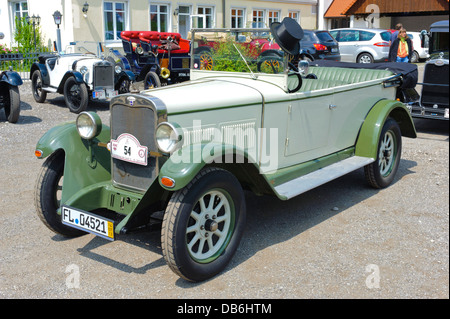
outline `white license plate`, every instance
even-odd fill
[[[104,99],[106,98],[105,93],[105,91],[103,90],[96,90],[98,91],[93,91],[92,93],[93,99]]]
[[[66,206],[62,206],[61,213],[62,223],[71,227],[79,229],[96,235],[109,240],[114,241],[114,222],[110,220],[97,215],[93,214],[89,212],[83,211],[70,207]]]
[[[332,48],[331,51],[332,52],[334,53],[338,51],[338,49],[336,48]]]
[[[145,146],[141,146],[141,145],[137,138],[132,135],[127,133],[123,133],[115,140],[111,140],[109,147],[111,152],[111,156],[114,158],[133,163],[146,166],[148,159],[148,148]]]
[[[444,116],[445,118],[449,118],[449,108],[446,108],[445,111]]]
[[[116,90],[107,90],[106,94],[107,98],[111,98],[116,96],[118,95],[118,91]]]

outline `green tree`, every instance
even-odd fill
[[[35,30],[33,30],[33,24],[27,22],[26,18],[20,18],[16,17],[15,22],[14,39],[18,45],[21,52],[26,53],[30,52],[35,51],[34,36],[36,36],[36,49],[41,52],[43,45],[43,40],[41,32],[40,26],[36,24],[35,26]]]

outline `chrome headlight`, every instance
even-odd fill
[[[119,65],[115,65],[115,71],[118,75],[121,71],[122,73],[122,67]]]
[[[164,123],[159,124],[156,130],[156,140],[159,150],[163,153],[171,153],[181,147],[183,142],[183,136],[182,129],[176,124],[166,122],[162,122]]]
[[[86,66],[82,66],[80,69],[80,73],[84,75],[88,72],[88,68]]]
[[[101,131],[102,127],[101,119],[96,113],[90,112],[81,112],[78,116],[76,120],[76,125],[79,135],[84,139],[90,140],[99,135]]]

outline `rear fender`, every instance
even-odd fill
[[[387,118],[390,117],[397,121],[401,130],[402,136],[413,138],[417,138],[415,127],[411,116],[407,108],[401,102],[390,100],[381,100],[374,105],[366,117],[361,129],[356,143],[355,154],[357,156],[367,157],[376,159],[377,155],[379,138],[384,124]]]
[[[21,78],[19,74],[13,71],[5,71],[1,73],[0,74],[0,81],[5,82],[13,86],[18,86],[23,84],[22,78]]]
[[[32,79],[32,76],[35,71],[38,70],[40,71],[42,80],[44,86],[49,86],[50,84],[50,79],[49,74],[45,65],[37,62],[36,62],[32,64],[32,66],[30,70],[30,79]]]

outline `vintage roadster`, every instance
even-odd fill
[[[43,55],[38,57],[38,61],[31,66],[30,75],[32,90],[34,99],[39,103],[43,103],[46,99],[48,93],[58,93],[64,95],[65,103],[71,112],[79,113],[87,109],[89,100],[107,100],[119,94],[130,92],[130,85],[135,79],[134,73],[116,67],[110,62],[90,51],[84,53],[74,53],[54,55]]]
[[[140,94],[125,94],[113,98],[110,104],[110,123],[103,123],[95,112],[82,112],[74,123],[67,123],[51,128],[37,143],[35,153],[38,158],[45,159],[36,186],[36,210],[43,222],[53,231],[64,236],[78,236],[89,232],[110,240],[152,225],[161,225],[161,242],[164,258],[174,272],[188,281],[203,281],[222,271],[235,253],[245,228],[246,212],[244,190],[250,190],[257,194],[270,194],[282,200],[287,200],[350,172],[363,168],[369,185],[382,189],[393,182],[401,160],[402,136],[416,138],[416,131],[409,112],[402,102],[394,100],[403,76],[387,70],[350,69],[334,67],[311,67],[308,72],[304,66],[298,71],[288,70],[287,56],[278,63],[284,67],[268,69],[266,73],[258,72],[258,67],[246,46],[234,41],[238,32],[245,36],[262,31],[253,29],[213,30],[192,30],[215,36],[215,32],[229,33],[222,50],[215,50],[214,65],[211,70],[201,69],[192,50],[190,81],[145,91]],[[298,53],[298,41],[302,36],[302,28],[295,22],[287,17],[282,23],[271,24],[271,32],[282,48],[291,54]],[[314,77],[304,76],[314,73]]]
[[[19,74],[11,70],[7,71],[0,71],[0,109],[4,109],[5,114],[7,121],[11,123],[15,123],[18,121],[20,114],[20,97],[19,86],[23,84],[23,82]]]

